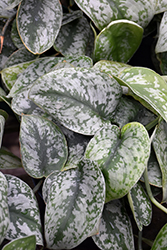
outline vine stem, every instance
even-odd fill
[[[139,230],[138,235],[138,250],[142,250],[142,231]]]

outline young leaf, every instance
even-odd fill
[[[4,175],[0,172],[0,244],[1,244],[5,237],[8,229],[9,223],[9,213],[8,209],[7,194],[8,186],[7,181]]]
[[[145,103],[147,103],[158,113],[167,121],[167,85],[163,78],[160,75],[153,71],[147,68],[141,67],[133,67],[124,70],[120,73],[119,77],[114,76],[121,85],[124,85],[129,87],[130,88],[129,95],[131,91],[135,94],[134,97],[135,99],[135,95],[138,97],[139,97],[142,104],[145,106]],[[144,102],[141,101],[143,100]]]
[[[152,217],[152,207],[149,199],[139,182],[138,181],[129,192],[128,195],[128,199],[133,215],[137,225],[140,231],[142,231],[143,227],[143,226],[147,226],[150,224]]]
[[[115,80],[104,73],[90,69],[82,68],[64,68],[49,73],[37,79],[37,80],[32,87],[29,94],[29,98],[51,115],[63,125],[71,130],[82,134],[91,135],[95,133],[103,124],[107,123],[106,119],[109,120],[111,115],[118,103],[122,94],[121,88]]]
[[[144,126],[136,122],[126,124],[121,131],[117,126],[113,125],[107,125],[95,134],[95,135],[91,140],[86,148],[85,157],[97,162],[101,168],[105,178],[106,184],[106,202],[114,199],[118,199],[122,197],[127,194],[130,190],[137,182],[140,178],[147,164],[149,158],[150,152],[150,142],[148,134]]]
[[[18,239],[14,240],[11,241],[11,242],[4,246],[2,250],[11,250],[15,249],[20,250],[35,250],[36,248],[36,239],[35,235],[30,235],[32,236],[22,237]]]
[[[50,187],[50,191],[47,200],[45,216],[45,235],[47,247],[53,249],[70,249],[75,247],[91,235],[94,230],[95,225],[99,222],[103,209],[105,197],[105,185],[104,178],[101,172],[96,164],[88,160],[84,160],[79,162],[77,168],[61,172],[52,179],[52,184]]]
[[[161,229],[156,237],[152,246],[151,250],[156,250],[160,249],[161,250],[165,250],[167,245],[167,236],[166,238],[167,232],[167,224],[165,224]]]
[[[125,250],[129,250],[129,249],[133,250],[135,249],[134,244],[132,228],[128,215],[125,209],[125,208],[120,200],[115,200],[105,204],[101,220],[98,234],[92,237],[92,238],[97,246],[101,249],[110,250],[116,250],[120,249]]]
[[[159,35],[157,43],[155,48],[155,52],[158,53],[166,52],[167,50],[167,10],[163,15],[160,25],[159,30]],[[167,9],[167,4],[166,7]]]
[[[36,178],[46,177],[55,170],[60,170],[64,165],[67,159],[67,147],[65,138],[58,126],[52,122],[44,118],[32,115],[27,116],[22,116],[21,126],[20,131],[20,139],[22,162],[24,167],[27,173],[32,176]]]
[[[126,20],[118,20],[110,23],[107,27],[102,30],[96,38],[95,41],[94,56],[94,60],[95,62],[103,59],[116,61],[125,63],[129,61],[132,56],[138,48],[141,42],[143,34],[143,28],[134,22]]]
[[[24,182],[18,178],[14,176],[10,175],[6,175],[6,176],[8,183],[8,202],[10,218],[10,223],[8,231],[6,237],[6,239],[10,240],[19,239],[17,238],[33,235],[35,235],[37,244],[42,245],[43,245],[43,240],[42,238],[40,216],[37,202],[34,194],[30,187]]]
[[[62,17],[62,7],[59,0],[41,0],[40,2],[36,0],[23,0],[19,6],[17,15],[16,19],[18,30],[20,37],[26,48],[34,54],[40,54],[52,47],[61,27]]]

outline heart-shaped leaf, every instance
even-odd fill
[[[95,40],[94,56],[94,60],[95,62],[103,59],[116,61],[125,63],[128,62],[138,48],[141,42],[143,34],[143,28],[134,22],[127,20],[118,20],[112,22],[105,28],[99,33]]]
[[[10,223],[8,231],[6,237],[6,239],[10,240],[19,239],[17,238],[33,235],[35,235],[37,244],[42,245],[43,245],[42,232],[41,234],[42,229],[40,220],[40,216],[37,201],[35,196],[33,192],[29,186],[24,182],[20,179],[14,176],[8,175],[6,175],[6,176],[8,183],[8,202],[10,218]]]
[[[67,153],[68,155],[66,141],[64,136],[56,124],[44,118],[32,115],[27,116],[23,116],[22,118],[20,132],[20,139],[22,162],[24,167],[27,173],[36,178],[40,178],[44,176],[46,177],[55,170],[60,170],[64,165],[67,159]]]
[[[63,125],[73,131],[83,134],[91,135],[95,133],[103,124],[107,123],[106,119],[109,120],[111,115],[118,103],[122,93],[120,86],[113,78],[111,78],[106,74],[95,70],[83,68],[66,68],[53,71],[37,79],[37,80],[32,87],[29,94],[29,98],[51,115]]]
[[[8,229],[9,223],[9,218],[8,203],[7,199],[8,185],[7,181],[4,175],[0,172],[0,244],[1,244],[5,237]]]
[[[45,216],[45,235],[47,246],[48,248],[57,249],[70,249],[75,247],[91,235],[94,230],[95,225],[97,225],[100,219],[103,209],[105,197],[105,183],[104,178],[100,170],[96,164],[88,160],[84,160],[79,162],[77,168],[61,172],[52,179],[52,183],[50,187],[50,191],[48,195],[47,200]]]
[[[128,195],[128,199],[133,215],[137,225],[140,231],[142,231],[143,227],[143,226],[147,226],[150,224],[152,217],[152,208],[151,203],[143,188],[142,187],[138,181],[129,192]]]
[[[12,241],[6,245],[4,246],[2,250],[11,250],[15,249],[20,250],[35,250],[36,248],[36,239],[35,235],[30,235],[32,236],[23,237]]]
[[[167,52],[167,10],[163,15],[160,25],[159,30],[159,35],[157,43],[155,48],[155,52],[158,53]]]
[[[23,0],[19,6],[16,20],[19,33],[22,41],[28,50],[29,50],[34,54],[40,54],[52,47],[61,27],[62,17],[62,7],[59,0],[43,0],[39,1],[29,0]]]
[[[150,154],[150,142],[148,134],[144,126],[136,122],[126,124],[121,131],[117,126],[113,125],[107,125],[95,134],[95,135],[91,140],[86,148],[85,157],[98,162],[98,163],[101,168],[105,178],[106,184],[106,202],[111,200],[120,198],[127,194],[130,190],[137,182],[140,178],[147,164]]]
[[[134,244],[132,228],[129,218],[125,209],[125,208],[120,200],[115,200],[105,204],[101,220],[98,234],[92,237],[95,243],[100,249],[111,250],[118,250],[116,249],[129,250],[129,249],[133,250],[135,249]]]
[[[119,77],[114,76],[121,85],[129,86],[130,90],[129,92],[130,96],[132,91],[134,94],[136,94],[133,96],[135,99],[135,95],[139,97],[142,104],[145,106],[147,102],[157,113],[159,113],[167,122],[167,85],[163,78],[158,74],[152,70],[142,67],[133,67],[124,70],[120,73]]]
[[[152,246],[151,250],[156,250],[160,249],[161,250],[165,250],[167,245],[167,236],[166,238],[167,232],[167,224],[165,224],[161,229],[156,237]]]

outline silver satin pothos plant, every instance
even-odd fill
[[[163,226],[154,240],[142,238],[142,228],[148,226],[154,218],[152,216],[152,203],[166,214],[167,210],[164,205],[167,201],[167,66],[167,0],[81,0],[70,1],[48,0],[0,0],[0,70],[1,75],[0,104],[6,103],[18,119],[21,160],[2,146],[0,150],[0,170],[23,168],[35,181],[36,185],[33,189],[24,181],[13,175],[0,173],[0,242],[2,250],[19,249],[71,249],[76,247],[90,236],[100,250],[141,250],[143,240],[151,250],[165,249],[167,245],[167,223]],[[137,51],[143,39],[153,33],[156,38],[152,53],[158,64],[157,70],[130,64],[131,59]],[[7,110],[0,109],[0,146],[2,143],[3,135],[8,117]],[[45,204],[44,223],[41,223],[40,210],[36,197],[38,189]],[[138,228],[138,236],[134,235],[133,220]],[[154,197],[161,193],[161,203]],[[136,247],[134,241],[134,237],[138,238]],[[145,54],[140,55],[145,61]]]

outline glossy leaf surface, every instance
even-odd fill
[[[58,33],[59,32],[62,20],[62,8],[59,0],[41,0],[40,3],[36,0],[23,0],[19,6],[17,17],[17,25],[20,37],[25,46],[29,50],[34,54],[40,54],[52,47],[53,44]]]
[[[131,21],[125,20],[118,20],[110,23],[107,27],[102,30],[96,38],[95,40],[94,59],[95,62],[103,59],[121,62],[125,63],[129,61],[132,56],[138,48],[141,42],[143,34],[143,28],[137,24]]]
[[[120,19],[127,19],[135,22],[142,26],[143,28],[146,27],[153,17],[155,12],[156,2],[156,0],[139,1],[137,0],[111,0],[79,0],[75,0],[75,1],[80,8],[81,9],[86,13],[100,30],[101,30],[105,27],[112,21]]]
[[[156,237],[152,247],[151,250],[155,250],[159,249],[161,250],[165,250],[165,249],[167,245],[167,236],[166,238],[167,232],[167,224],[165,224],[161,229]]]
[[[128,195],[128,199],[133,215],[138,227],[141,232],[143,228],[143,226],[147,226],[150,224],[152,217],[152,207],[149,199],[139,182],[135,184],[135,185],[130,191]]]
[[[147,103],[158,113],[167,121],[167,85],[166,83],[160,75],[151,70],[147,68],[137,67],[132,67],[134,68],[126,69],[120,73],[119,78],[115,77],[121,85],[125,85],[129,87],[130,89],[129,94],[131,90],[136,96],[140,98],[141,103],[145,106],[146,102]],[[143,100],[144,102],[141,101]]]
[[[153,141],[153,145],[155,153],[161,169],[162,175],[162,181],[163,197],[163,201],[166,202],[167,200],[167,171],[166,167],[167,161],[167,123],[164,121],[162,121],[158,127],[155,133],[155,135]]]
[[[98,162],[101,168],[105,178],[106,184],[106,202],[111,200],[120,198],[127,194],[130,190],[137,182],[141,176],[147,164],[149,158],[150,152],[150,142],[148,134],[143,125],[134,121],[133,123],[129,123],[124,126],[121,131],[117,126],[113,125],[109,125],[98,131],[95,135],[91,140],[86,148],[85,157]]]
[[[19,239],[17,238],[33,235],[35,235],[37,244],[42,245],[43,245],[43,241],[42,237],[41,228],[40,216],[37,202],[34,194],[30,187],[24,182],[20,179],[14,176],[10,175],[6,175],[6,176],[8,183],[8,202],[10,217],[10,223],[6,238],[10,240]]]
[[[41,107],[66,127],[76,132],[83,134],[92,135],[107,122],[103,119],[109,119],[111,115],[118,103],[122,93],[119,84],[112,78],[111,78],[106,74],[99,71],[91,70],[84,68],[66,68],[51,72],[38,79],[30,90],[29,97],[32,101]]]
[[[167,10],[163,15],[160,25],[159,30],[159,35],[157,43],[155,48],[155,52],[158,53],[167,52]],[[167,3],[166,6],[167,8]]]
[[[55,170],[60,170],[64,165],[67,159],[67,153],[68,155],[66,141],[64,136],[57,125],[48,120],[44,118],[36,116],[30,115],[28,116],[23,116],[21,123],[20,135],[19,140],[20,140],[22,161],[24,167],[27,173],[36,178],[46,177]]]
[[[105,183],[104,178],[100,170],[95,163],[88,160],[80,161],[77,168],[64,171],[55,176],[52,180],[52,184],[50,187],[50,191],[47,200],[45,216],[45,236],[48,247],[52,249],[70,249],[78,245],[88,237],[94,230],[95,225],[99,222],[103,209],[105,197]]]
[[[20,250],[35,250],[36,248],[36,239],[35,235],[30,235],[32,236],[23,237],[12,241],[6,245],[4,246],[2,250],[11,250],[15,249]]]
[[[7,199],[8,185],[7,181],[4,175],[0,172],[0,244],[1,244],[5,237],[8,229],[9,223],[9,218],[8,203]]]
[[[131,224],[129,218],[123,205],[120,200],[115,200],[105,204],[102,216],[100,223],[99,232],[98,234],[92,237],[95,243],[100,249],[111,250],[115,250],[120,249],[129,250],[129,249],[133,250],[135,249],[133,240],[133,236]]]

